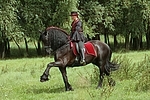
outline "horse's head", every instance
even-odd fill
[[[50,53],[51,51],[55,51],[54,52],[59,48],[64,45],[69,41],[68,38],[69,35],[62,29],[61,29],[57,27],[48,27],[45,31],[41,32],[39,33],[41,33],[40,38],[41,42],[42,41],[47,52]]]
[[[47,53],[51,54],[50,53],[52,52],[50,39],[49,38],[49,33],[45,30],[46,31],[41,32],[43,31],[38,31],[40,32],[40,36],[39,41],[42,41],[45,49]]]

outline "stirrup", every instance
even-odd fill
[[[77,56],[75,59],[75,62],[78,62],[79,60]]]
[[[85,60],[81,60],[80,63],[80,64],[85,65],[86,65],[86,64]]]

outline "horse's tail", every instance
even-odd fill
[[[111,71],[115,71],[119,69],[119,64],[114,63],[110,62],[112,56],[112,52],[110,48],[110,50],[109,55],[107,59],[105,68],[107,73],[109,74]]]
[[[119,64],[116,64],[111,62],[107,60],[105,67],[105,74],[109,76],[111,71],[115,71],[119,69]]]
[[[109,67],[110,71],[114,71],[118,70],[120,65],[115,63],[113,63],[109,61],[108,62],[108,69]]]
[[[109,53],[109,62],[111,60],[112,54],[112,50],[110,48]]]

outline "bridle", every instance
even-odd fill
[[[44,50],[45,49],[51,48],[51,46],[44,46]]]
[[[45,37],[48,45],[44,45],[44,48],[46,51],[47,52],[50,54],[53,50],[51,49],[50,38],[49,40],[49,35],[48,33]]]

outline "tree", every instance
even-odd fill
[[[5,58],[6,56],[10,56],[10,47],[9,40],[13,37],[19,35],[20,32],[19,27],[17,23],[15,11],[17,11],[16,6],[17,8],[17,2],[14,0],[1,0],[0,3],[1,3],[0,8],[0,24],[1,22],[0,29],[0,56],[1,58]]]
[[[114,21],[114,20],[117,15],[116,13],[117,13],[119,8],[117,7],[116,6],[118,2],[115,2],[111,0],[104,1],[96,0],[95,1],[91,0],[87,1],[89,0],[83,0],[85,1],[81,1],[79,2],[80,6],[79,4],[79,9],[81,9],[82,14],[85,21],[86,22],[87,22],[88,27],[92,29],[93,32],[90,33],[92,33],[96,33],[95,35],[99,34],[99,37],[101,33],[102,34],[104,34],[105,42],[109,44],[109,39],[108,35],[114,31],[115,30],[114,23],[113,25]],[[115,34],[111,34],[115,36],[117,35]],[[115,42],[117,41],[115,38]],[[92,36],[94,35],[93,34],[92,35]]]
[[[38,31],[41,30],[45,30],[47,27],[52,26],[64,27],[66,26],[66,21],[67,23],[69,19],[69,15],[72,7],[72,3],[76,1],[68,0],[53,0],[49,1],[47,0],[43,2],[43,0],[35,0],[37,1],[29,0],[20,0],[20,6],[18,8],[19,11],[18,12],[20,27],[21,25],[24,34],[24,38],[26,47],[26,52],[27,50],[28,45],[26,41],[27,37],[28,39],[28,41],[33,41],[38,40],[39,36]],[[36,46],[37,47],[37,51],[39,51],[38,48],[40,48],[39,41],[38,43],[38,47]],[[64,25],[65,23],[65,26]]]
[[[150,14],[150,4],[149,0],[143,0],[142,5],[143,3],[143,11],[142,9],[143,16],[143,20],[144,28],[146,35],[146,48],[149,49],[150,49],[150,16],[149,18]]]

